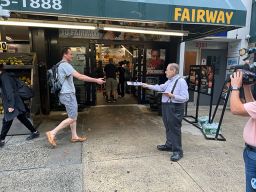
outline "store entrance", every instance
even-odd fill
[[[106,105],[113,104],[117,105],[134,104],[142,103],[143,91],[140,87],[133,87],[127,85],[127,81],[142,81],[143,73],[144,60],[143,59],[144,53],[144,49],[137,47],[129,45],[117,44],[119,45],[111,44],[95,44],[96,62],[95,76],[99,78],[103,76],[106,80],[105,71],[105,67],[112,61],[116,68],[116,77],[117,89],[111,89],[110,99],[108,97],[106,84],[102,85],[98,85],[96,91],[96,105]]]
[[[139,104],[149,104],[153,103],[155,106],[159,106],[157,92],[146,90],[140,87],[127,86],[127,81],[132,81],[145,82],[151,84],[159,84],[164,83],[166,79],[164,71],[168,62],[176,62],[176,55],[166,54],[172,52],[177,52],[176,47],[170,48],[169,43],[163,42],[164,43],[154,42],[142,43],[127,41],[86,40],[70,39],[63,38],[58,40],[58,46],[54,45],[51,45],[50,58],[55,58],[63,47],[70,47],[73,54],[73,60],[72,65],[80,73],[93,77],[104,77],[103,69],[108,64],[111,58],[117,69],[123,62],[125,70],[124,95],[123,97],[120,93],[116,96],[117,102],[106,102],[106,86],[105,84],[101,86],[94,83],[82,82],[74,79],[74,81],[79,109],[80,111],[89,106],[100,105],[116,105]],[[63,106],[58,104],[57,100],[52,94],[50,99],[51,103],[51,110],[63,110]],[[57,63],[58,59],[52,60],[51,63]],[[119,74],[117,71],[117,80]],[[118,93],[117,88],[116,91]]]
[[[118,76],[121,75],[120,68],[122,69],[122,65],[125,70],[124,77],[124,82],[119,82],[118,90],[116,91],[118,95],[115,104],[143,104],[147,103],[151,104],[152,102],[157,105],[158,98],[158,94],[151,90],[146,90],[139,86],[128,86],[127,81],[145,82],[149,84],[160,84],[166,81],[165,73],[164,72],[168,61],[166,57],[167,49],[162,46],[148,46],[137,44],[137,45],[125,43],[114,44],[112,43],[96,44],[95,43],[96,62],[96,67],[95,71],[101,74],[105,66],[111,61],[113,61],[113,64],[117,67],[117,80],[123,79]],[[104,104],[114,104],[107,101],[106,92],[106,85],[97,87],[97,105]],[[124,96],[122,96],[122,87],[121,83],[124,83]],[[98,77],[101,75],[95,75]]]

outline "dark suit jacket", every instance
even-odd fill
[[[20,114],[27,112],[23,101],[20,97],[20,96],[16,94],[16,83],[11,74],[7,73],[8,72],[4,72],[0,75],[1,95],[3,104],[4,112],[4,117],[6,121],[8,121],[12,120]],[[14,108],[14,111],[10,113],[9,111],[8,113],[8,108]]]

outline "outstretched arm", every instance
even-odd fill
[[[76,71],[75,70],[72,74],[72,76],[82,81],[91,82],[99,84],[101,84],[105,83],[104,78],[93,78],[83,74],[81,74]]]
[[[164,91],[166,89],[167,83],[167,82],[164,84],[157,85],[159,84],[154,85],[150,85],[146,83],[142,83],[142,87],[145,88],[146,88],[156,91]]]

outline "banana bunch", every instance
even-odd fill
[[[9,57],[6,59],[0,59],[0,64],[9,65],[24,65],[24,64],[23,60],[15,57]]]
[[[22,60],[15,57],[9,57],[8,60],[9,60],[9,64],[12,65],[24,65],[23,61]]]
[[[0,104],[0,114],[4,114],[4,111],[3,106],[4,105]]]
[[[23,75],[24,76],[20,76],[19,79],[24,82],[28,85],[30,86],[31,84],[31,79],[30,78]]]

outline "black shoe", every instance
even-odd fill
[[[171,156],[170,160],[176,162],[180,160],[183,156],[183,152],[173,152],[172,156]]]
[[[26,140],[31,140],[39,137],[40,135],[39,131],[37,131],[32,133],[31,133],[29,137],[26,138]]]
[[[117,100],[115,99],[113,99],[113,102],[117,102]]]
[[[3,140],[1,140],[0,143],[0,147],[3,147],[5,145],[5,141]]]
[[[111,103],[111,100],[107,100],[107,103]]]
[[[160,151],[172,151],[172,148],[167,146],[168,145],[157,145],[157,149]]]

